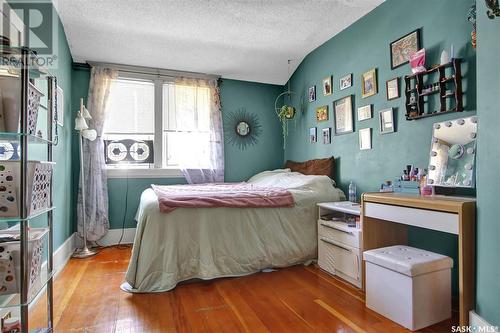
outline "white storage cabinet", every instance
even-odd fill
[[[359,222],[360,214],[360,205],[349,202],[332,202],[330,203],[319,203],[318,236],[318,263],[319,267],[331,274],[339,277],[359,288],[362,288],[362,233],[360,224],[354,227],[348,226],[347,219],[357,219]]]

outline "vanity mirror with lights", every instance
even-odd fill
[[[467,117],[438,123],[434,124],[427,181],[429,185],[447,187],[458,187],[473,188],[475,184],[475,176],[474,172],[475,168],[476,142],[477,130],[477,116]]]

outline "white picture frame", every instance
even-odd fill
[[[370,119],[373,117],[372,114],[372,104],[371,104],[360,107],[357,110],[357,119],[358,121],[362,121]]]
[[[359,149],[362,150],[370,150],[372,149],[371,138],[371,128],[365,128],[359,130]]]
[[[379,125],[380,133],[383,134],[387,134],[395,132],[394,119],[394,112],[393,108],[389,108],[387,109],[381,110],[379,113]]]
[[[352,80],[353,74],[351,73],[344,76],[345,77],[340,78],[339,83],[340,90],[343,90],[348,88],[352,86]]]
[[[323,94],[324,96],[328,96],[332,94],[333,90],[332,80],[332,76],[331,75],[323,79],[322,88],[323,86]]]
[[[56,92],[56,96],[57,106],[56,104],[57,125],[61,126],[62,128],[64,125],[64,94],[63,89],[59,86],[57,86]]]

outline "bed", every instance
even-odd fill
[[[131,258],[122,289],[131,292],[161,292],[173,289],[179,282],[192,279],[208,279],[246,275],[268,268],[279,268],[309,262],[317,257],[316,203],[320,202],[345,200],[345,194],[335,187],[334,181],[326,176],[305,175],[285,169],[263,172],[252,177],[248,183],[260,186],[269,186],[288,189],[295,202],[294,207],[266,208],[178,208],[168,214],[160,213],[157,195],[151,188],[143,192],[136,217],[138,223]]]

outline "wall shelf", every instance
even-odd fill
[[[410,75],[405,76],[406,120],[415,120],[446,113],[463,111],[463,98],[461,68],[461,59],[453,59],[448,63],[434,67],[428,70]],[[439,110],[432,110],[430,104],[430,100],[424,99],[424,97],[434,95],[439,93]],[[438,79],[431,80],[435,74],[439,75]]]

